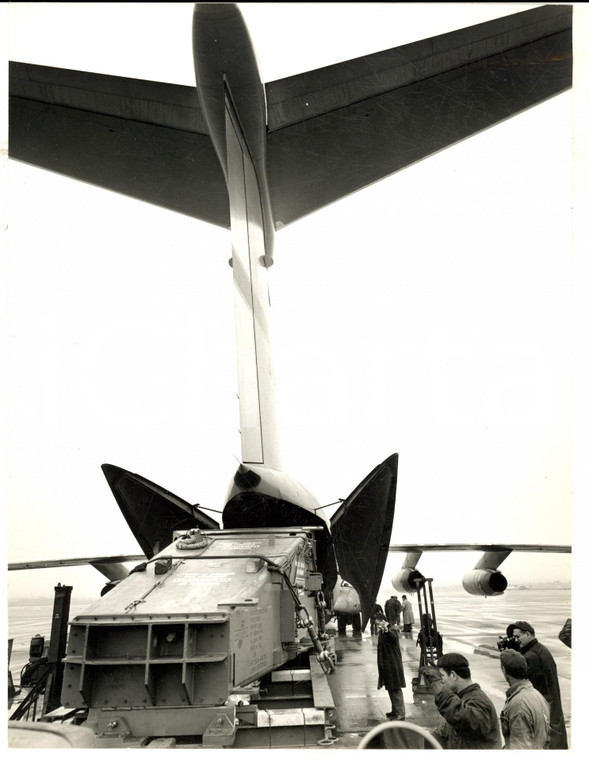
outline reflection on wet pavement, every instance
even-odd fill
[[[387,720],[386,714],[391,708],[390,700],[386,689],[377,689],[378,680],[377,659],[377,636],[354,634],[351,631],[345,635],[340,634],[334,639],[338,662],[335,673],[329,678],[338,714],[338,734],[339,740],[333,748],[357,747],[362,735],[375,726]],[[431,696],[425,695],[414,704],[411,684],[412,678],[418,675],[419,651],[415,644],[415,637],[408,638],[401,635],[400,641],[403,658],[406,686],[403,691],[406,707],[406,719],[423,727],[430,727],[440,720]]]
[[[506,624],[517,619],[533,620],[540,641],[548,647],[557,662],[564,714],[570,739],[571,707],[571,651],[557,639],[561,625],[570,615],[570,598],[565,593],[539,593],[513,591],[501,598],[479,599],[460,593],[436,593],[438,626],[443,635],[445,652],[461,652],[470,662],[473,680],[479,684],[492,700],[499,715],[504,704],[507,685],[501,672],[496,645],[498,635],[504,635]],[[347,634],[335,637],[338,666],[329,680],[338,714],[338,741],[331,748],[356,748],[361,739],[370,729],[386,720],[385,713],[391,709],[386,689],[377,690],[378,676],[376,659],[377,637],[366,632],[360,636],[349,628]],[[418,672],[419,650],[416,646],[416,630],[410,639],[403,634],[400,639],[406,683],[404,694],[407,720],[425,728],[432,728],[442,721],[431,695],[419,695],[414,702],[411,680]]]

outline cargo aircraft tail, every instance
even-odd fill
[[[231,480],[222,519],[223,528],[270,528],[306,525],[321,528],[316,534],[317,563],[324,580],[329,605],[338,573],[356,588],[361,600],[364,626],[379,587],[391,534],[396,494],[397,454],[386,460],[343,502],[331,523],[312,493],[282,470],[270,336],[270,308],[267,273],[274,260],[274,222],[267,172],[267,102],[254,50],[241,14],[233,4],[197,4],[194,12],[193,41],[195,68],[199,104],[226,183],[229,206],[236,339],[241,448],[241,462]],[[143,478],[108,464],[102,467],[125,518],[148,557],[171,541],[172,530],[180,527],[211,528],[211,520],[205,514]]]
[[[119,506],[147,559],[121,581],[120,557],[59,561],[60,566],[88,561],[109,577],[111,592],[72,622],[63,695],[72,705],[90,709],[100,732],[119,721],[134,735],[153,734],[156,719],[160,735],[213,732],[218,721],[234,733],[236,709],[227,701],[236,688],[276,669],[302,652],[314,648],[323,667],[325,616],[338,575],[357,590],[365,626],[381,581],[391,538],[397,484],[398,454],[387,457],[350,493],[330,519],[310,492],[282,471],[271,350],[267,271],[274,261],[274,232],[295,220],[571,87],[571,6],[544,6],[263,85],[252,44],[239,9],[231,3],[196,5],[192,37],[197,89],[13,62],[10,66],[10,157],[147,201],[230,229],[242,458],[230,482],[220,525],[199,508],[137,474],[106,463],[102,468]],[[465,586],[476,592],[501,591],[496,568],[512,547],[492,547]],[[420,576],[415,567],[419,545],[411,546],[400,577],[406,589]],[[51,566],[33,562],[10,565],[10,569]]]

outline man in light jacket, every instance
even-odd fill
[[[403,631],[405,633],[411,634],[414,621],[414,616],[411,602],[408,600],[406,595],[402,595],[402,603],[401,601],[402,609]]]
[[[505,742],[505,749],[547,749],[549,745],[550,729],[550,710],[548,704],[540,692],[535,689],[530,681],[526,678],[527,670],[527,665],[525,657],[516,651],[508,649],[501,652],[500,657],[501,668],[504,676],[509,685],[506,695],[506,702],[500,716],[501,727]]]

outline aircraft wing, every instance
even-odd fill
[[[502,552],[509,551],[536,552],[551,553],[571,553],[572,550],[570,545],[552,545],[530,544],[399,544],[395,545],[389,545],[388,552],[427,552],[452,551],[450,552],[467,551]]]
[[[392,579],[393,586],[399,591],[412,592],[416,590],[424,577],[416,568],[423,552],[442,552],[479,551],[484,552],[473,568],[467,571],[462,580],[463,589],[473,595],[496,596],[502,594],[508,586],[507,578],[499,571],[500,564],[514,551],[545,553],[571,553],[571,545],[523,544],[406,544],[390,545],[387,551],[407,553],[401,568]]]
[[[111,581],[115,581],[120,580],[128,575],[128,570],[123,563],[128,562],[140,562],[145,560],[145,555],[119,555],[107,557],[96,557],[76,558],[52,560],[44,560],[28,562],[16,562],[8,564],[8,571],[18,570],[41,569],[90,565],[107,577]]]
[[[359,596],[362,610],[363,628],[368,621],[370,608],[376,597],[380,587],[392,530],[395,505],[398,464],[398,455],[394,454],[379,465],[361,482],[343,502],[331,519],[331,529],[339,572],[342,578],[352,584]]]
[[[572,80],[572,6],[542,6],[524,12],[266,84],[268,113],[267,168],[276,229],[569,88]],[[10,63],[10,157],[228,228],[229,212],[225,181],[199,107],[195,88],[14,62]]]
[[[116,564],[127,562],[144,561],[146,558],[144,554],[125,554],[127,555],[104,556],[50,560],[41,560],[26,562],[18,562],[8,563],[8,570],[45,569],[72,566],[92,565],[97,562]]]

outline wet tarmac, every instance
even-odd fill
[[[571,747],[571,651],[558,640],[557,635],[564,620],[570,616],[570,603],[565,596],[548,600],[533,596],[538,601],[530,607],[531,595],[510,594],[500,599],[477,599],[477,619],[473,619],[473,598],[460,593],[450,599],[440,599],[437,609],[438,628],[443,635],[444,652],[461,652],[469,660],[473,679],[491,698],[499,715],[504,703],[507,686],[500,668],[496,643],[499,635],[504,635],[506,624],[522,618],[521,609],[525,609],[525,619],[534,623],[538,639],[549,648],[557,663],[563,708]],[[378,677],[376,659],[377,637],[368,633],[354,634],[349,626],[345,635],[338,634],[334,640],[339,663],[330,680],[338,715],[337,741],[331,748],[356,748],[362,737],[375,726],[386,721],[386,713],[392,709],[386,689],[377,690]],[[406,719],[429,730],[442,721],[430,694],[413,696],[412,679],[418,675],[419,649],[416,645],[416,629],[411,637],[401,633],[400,642],[407,687],[403,690],[406,708]]]
[[[346,635],[338,634],[335,642],[338,661],[336,670],[330,680],[338,717],[337,743],[331,746],[335,748],[356,748],[363,735],[375,726],[387,721],[386,713],[392,709],[387,691],[383,688],[378,691],[377,651],[377,637],[366,634],[354,634],[349,628]],[[414,704],[411,681],[418,676],[419,650],[415,645],[415,635],[410,638],[401,638],[406,687],[403,691],[406,708],[406,720],[428,728],[438,723],[438,714],[431,696],[420,696]]]
[[[472,597],[459,590],[455,592],[436,592],[436,611],[438,627],[443,636],[444,652],[460,652],[468,658],[473,677],[491,698],[499,714],[503,706],[507,686],[500,669],[496,644],[499,635],[504,635],[506,624],[524,618],[535,626],[538,638],[553,653],[558,669],[563,709],[571,747],[571,651],[558,640],[558,633],[563,623],[571,614],[570,592],[550,591],[545,593],[511,590],[502,597],[490,599]],[[386,689],[377,690],[378,677],[376,659],[377,637],[368,633],[354,634],[349,626],[345,635],[336,635],[335,644],[339,664],[329,680],[338,715],[336,736],[338,742],[322,747],[326,749],[355,749],[363,737],[374,727],[386,721],[386,713],[391,707]],[[430,730],[441,721],[431,695],[413,696],[412,679],[418,675],[419,650],[416,645],[416,627],[411,636],[400,635],[406,684],[404,691],[407,720]],[[40,627],[36,619],[15,641],[20,642],[24,659],[31,633]],[[13,656],[11,667],[18,682],[19,664]],[[415,614],[417,610],[416,599],[412,598]]]

